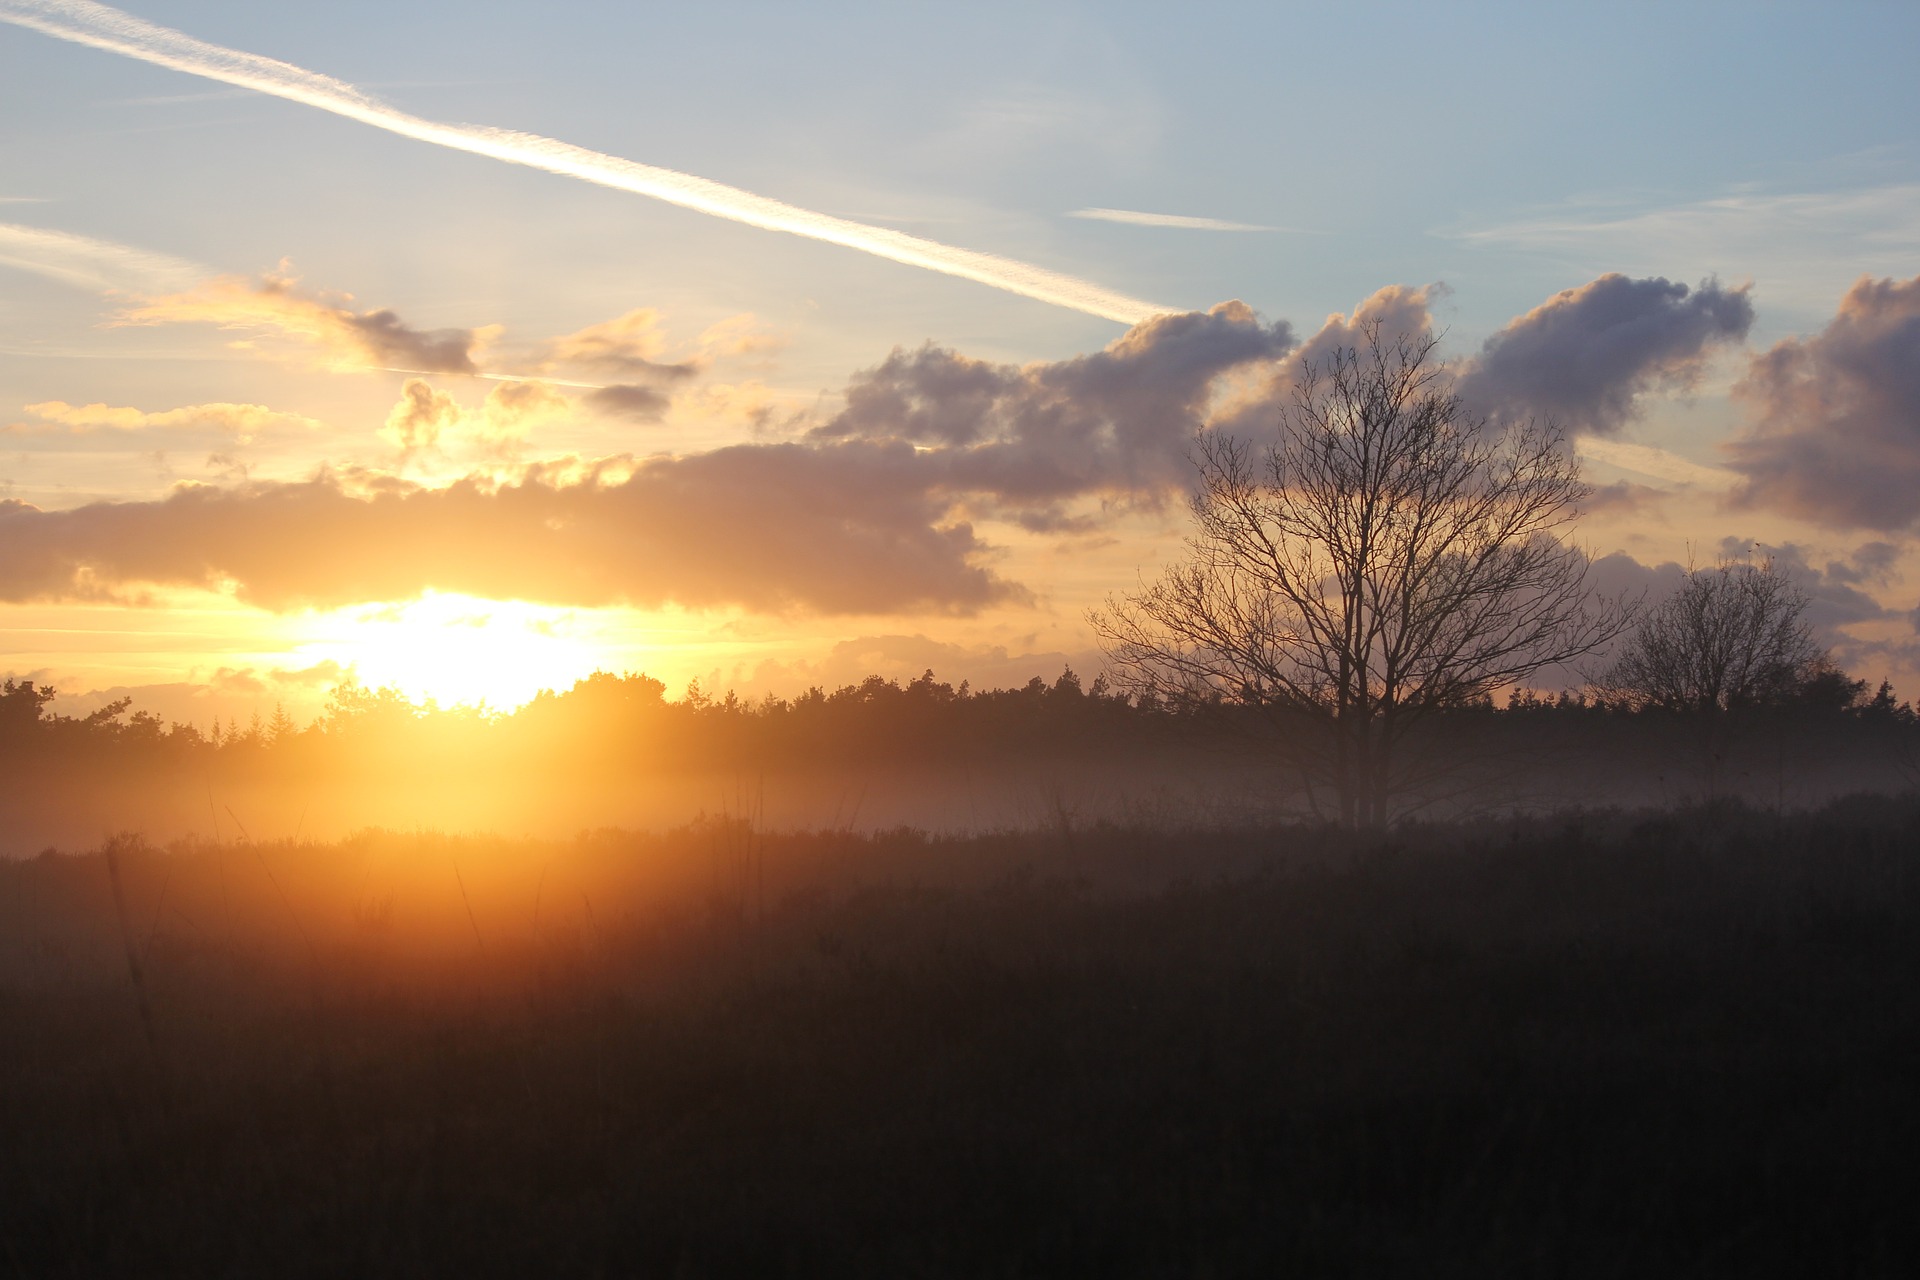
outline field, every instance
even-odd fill
[[[1920,802],[1856,799],[1797,816],[1726,804],[1666,814],[1583,813],[1409,828],[1370,838],[1299,825],[1183,832],[1071,822],[1001,834],[768,832],[739,817],[652,835],[599,832],[547,843],[368,832],[340,843],[184,843],[160,850],[124,836],[93,851],[0,863],[0,1263],[10,1274],[381,1275],[1896,1275],[1915,1254],[1919,1161]]]

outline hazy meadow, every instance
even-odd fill
[[[1910,1081],[1920,1030],[1908,985],[1920,962],[1920,806],[1864,799],[1788,816],[1730,804],[1665,814],[1596,813],[1451,824],[1367,838],[1301,825],[1185,833],[1117,826],[943,838],[910,831],[776,833],[740,821],[546,842],[370,832],[344,842],[138,842],[1,864],[0,1243],[17,1274],[280,1274],[1259,1274],[1277,1265],[1328,1274],[1901,1274],[1911,1253],[1920,1115]]]

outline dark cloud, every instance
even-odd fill
[[[930,345],[913,352],[897,350],[880,366],[859,375],[847,386],[845,410],[810,433],[815,440],[888,439],[929,447],[953,490],[988,495],[1011,504],[1043,506],[1088,493],[1161,493],[1185,478],[1184,448],[1204,422],[1218,378],[1240,368],[1281,358],[1296,342],[1285,322],[1265,326],[1246,304],[1229,301],[1207,312],[1163,315],[1144,322],[1100,352],[1056,362],[1017,366],[988,364]]]
[[[1655,512],[1670,495],[1669,491],[1626,480],[1619,480],[1610,484],[1594,486],[1581,507],[1582,514],[1587,516],[1604,515],[1620,517]]]
[[[1837,581],[1851,584],[1888,585],[1896,575],[1901,548],[1895,544],[1883,541],[1873,541],[1864,544],[1854,552],[1848,561],[1829,560],[1825,570],[1827,575]]]
[[[1869,542],[1847,556],[1817,564],[1806,547],[1794,543],[1770,544],[1730,537],[1721,540],[1715,558],[1695,568],[1726,562],[1770,563],[1806,591],[1810,599],[1806,617],[1818,644],[1833,649],[1844,665],[1857,643],[1843,629],[1856,623],[1883,620],[1896,615],[1859,586],[1864,582],[1884,582],[1891,568],[1889,543]],[[1647,566],[1626,553],[1614,553],[1593,562],[1588,580],[1601,595],[1643,596],[1650,606],[1681,589],[1688,567],[1672,561]]]
[[[616,384],[599,388],[587,393],[582,399],[589,407],[604,414],[646,422],[658,422],[671,404],[669,396],[648,386],[633,384]]]
[[[955,497],[1035,531],[1082,530],[1088,518],[1068,505],[1087,495],[1153,501],[1180,488],[1190,476],[1185,452],[1196,431],[1209,427],[1259,439],[1269,437],[1290,403],[1301,367],[1321,364],[1336,350],[1363,347],[1374,332],[1388,343],[1431,338],[1439,286],[1382,288],[1347,315],[1334,314],[1302,343],[1286,323],[1264,324],[1244,303],[1226,302],[1208,312],[1161,316],[1137,327],[1103,351],[1060,361],[1017,366],[978,360],[935,345],[896,350],[881,364],[849,381],[842,411],[810,432],[812,440],[883,439],[912,442]],[[1743,337],[1753,317],[1746,291],[1610,276],[1564,293],[1510,324],[1459,370],[1458,387],[1474,409],[1504,415],[1553,415],[1576,429],[1612,429],[1628,419],[1639,396],[1655,388],[1684,385],[1697,375],[1712,347]],[[1600,500],[1643,505],[1649,495],[1623,489]]]
[[[404,324],[392,310],[383,309],[366,313],[340,312],[340,320],[349,331],[356,335],[373,362],[413,372],[467,374],[479,372],[472,355],[477,336],[471,330],[452,328],[427,331],[415,329]]]
[[[1005,420],[1021,406],[1004,404],[1018,395],[1024,384],[1023,372],[1016,367],[972,359],[929,343],[912,352],[896,348],[880,366],[854,376],[845,391],[845,408],[829,422],[813,431],[815,437],[895,438],[963,446],[1018,426]]]
[[[1743,340],[1755,317],[1746,287],[1726,289],[1710,279],[1695,290],[1660,278],[1638,279],[1612,273],[1558,295],[1510,323],[1486,341],[1479,355],[1462,368],[1457,389],[1474,411],[1501,419],[1550,418],[1570,429],[1600,433],[1616,431],[1635,415],[1637,398],[1650,391],[1688,386],[1695,380],[1715,347]]]
[[[1860,588],[1861,583],[1886,582],[1891,566],[1891,553],[1898,551],[1885,542],[1870,542],[1844,559],[1827,558],[1824,565],[1815,565],[1806,547],[1793,543],[1771,544],[1726,538],[1719,547],[1722,559],[1768,562],[1806,590],[1810,600],[1806,618],[1820,644],[1831,647],[1844,644],[1848,639],[1840,629],[1853,623],[1875,621],[1893,616],[1892,612]]]
[[[938,475],[905,443],[849,442],[831,446],[743,445],[687,457],[605,462],[583,478],[568,479],[534,469],[518,482],[495,487],[472,480],[433,490],[384,476],[361,491],[328,474],[304,482],[185,487],[158,501],[99,504],[47,512],[14,500],[0,501],[0,600],[102,598],[140,585],[215,587],[230,583],[239,599],[274,610],[409,598],[427,589],[582,606],[622,603],[852,614],[925,609],[965,613],[996,602],[1025,599],[1024,591],[976,562],[986,549],[966,523],[948,523]]]
[[[1720,543],[1717,557],[1693,567],[1708,567],[1725,561],[1770,562],[1808,593],[1809,605],[1805,617],[1816,643],[1829,650],[1843,670],[1865,670],[1888,657],[1884,643],[1856,638],[1845,629],[1853,624],[1884,620],[1897,615],[1855,585],[1861,575],[1883,572],[1885,543],[1869,543],[1843,559],[1816,566],[1805,548],[1794,544],[1771,545],[1727,537]],[[1637,601],[1651,609],[1683,587],[1689,568],[1673,560],[1649,565],[1618,551],[1590,562],[1587,581],[1598,596]],[[1579,689],[1607,669],[1626,637],[1622,636],[1608,649],[1582,661],[1539,673],[1531,683],[1548,692]]]
[[[1292,398],[1301,367],[1320,364],[1336,350],[1363,347],[1374,332],[1387,343],[1433,336],[1432,308],[1443,286],[1381,288],[1347,315],[1333,314],[1302,343],[1287,323],[1265,324],[1243,303],[1226,302],[1207,312],[1160,316],[1137,327],[1100,353],[1018,367],[979,360],[935,345],[899,350],[849,382],[841,411],[809,433],[814,441],[857,439],[910,441],[955,499],[1038,532],[1083,531],[1089,518],[1070,504],[1088,495],[1151,502],[1178,490],[1190,477],[1185,451],[1197,431],[1210,427],[1260,439],[1270,436]],[[1697,374],[1711,347],[1743,336],[1753,316],[1745,291],[1607,276],[1562,294],[1512,323],[1462,369],[1459,385],[1477,409],[1558,415],[1571,426],[1615,427],[1631,413],[1637,397],[1654,387],[1684,384]],[[1650,494],[1626,489],[1600,496],[1601,503],[1644,505]]]
[[[1589,567],[1588,582],[1597,594],[1604,597],[1620,597],[1631,600],[1643,597],[1654,600],[1678,590],[1685,580],[1686,568],[1672,561],[1647,566],[1625,552],[1616,552],[1593,561]]]
[[[1841,527],[1901,530],[1920,520],[1920,276],[1908,281],[1862,279],[1847,292],[1833,321],[1816,337],[1785,340],[1755,359],[1735,393],[1754,415],[1750,432],[1729,445],[1732,466],[1747,478],[1735,500]]]

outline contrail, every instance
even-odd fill
[[[159,292],[185,288],[193,281],[211,273],[208,269],[184,260],[112,242],[71,233],[0,222],[0,265],[14,267],[92,291]]]
[[[1576,452],[1582,456],[1662,480],[1717,491],[1734,487],[1741,478],[1735,473],[1724,469],[1706,466],[1655,446],[1581,435],[1574,442]]]
[[[204,42],[90,0],[0,0],[0,19],[65,40],[315,107],[409,138],[543,170],[650,197],[753,226],[821,240],[1130,325],[1171,310],[1044,268],[807,210],[703,178],[607,155],[541,136],[496,128],[440,123],[407,114],[339,80],[280,61]]]
[[[1068,213],[1068,217],[1150,227],[1232,232],[1268,232],[1286,230],[1278,227],[1237,222],[1213,218],[1166,214],[1106,208],[1084,208]]]

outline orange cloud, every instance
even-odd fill
[[[495,444],[520,442],[534,428],[566,419],[572,414],[574,403],[550,384],[536,380],[517,380],[497,383],[489,392],[480,411],[479,433],[488,441]]]
[[[497,333],[497,328],[420,330],[405,324],[391,309],[357,312],[335,301],[300,293],[292,277],[271,274],[258,281],[232,276],[216,278],[190,291],[149,299],[118,314],[117,323],[131,325],[196,323],[286,339],[320,352],[330,366],[342,369],[396,369],[407,372],[477,374],[477,354]]]
[[[742,313],[714,323],[700,335],[697,345],[702,353],[711,358],[765,356],[785,348],[789,341],[786,335],[778,334],[759,328],[757,318],[750,313]]]
[[[939,474],[905,443],[850,442],[834,446],[743,445],[680,458],[622,459],[572,480],[549,480],[539,468],[498,487],[469,479],[438,490],[383,477],[356,489],[328,474],[304,482],[182,487],[165,499],[43,511],[16,500],[0,500],[0,600],[92,598],[146,584],[229,589],[241,600],[275,610],[411,598],[427,590],[556,604],[721,607],[847,615],[926,610],[969,613],[996,602],[1028,600],[1027,592],[978,563],[987,550],[967,524],[949,522]]]
[[[701,387],[696,401],[699,411],[709,418],[720,419],[734,418],[743,421],[756,430],[766,428],[778,407],[777,399],[764,384],[757,380],[739,384],[717,383]]]
[[[478,411],[467,411],[450,395],[420,378],[410,378],[403,384],[401,397],[389,414],[381,434],[400,449],[403,464],[431,454],[444,454],[443,444],[458,442],[476,447],[482,453],[506,458],[516,454],[533,428],[570,417],[574,403],[547,383],[536,381],[505,381],[493,386]]]
[[[668,362],[661,359],[667,346],[657,309],[641,308],[553,340],[547,346],[545,366],[572,365],[660,381],[673,381],[693,376],[699,369],[698,361]]]
[[[461,417],[461,409],[451,396],[434,388],[422,378],[409,378],[403,385],[400,400],[390,412],[381,434],[401,449],[403,460],[410,460],[424,454],[437,452],[442,433],[457,424]]]
[[[211,403],[155,412],[99,403],[77,406],[59,400],[26,405],[23,411],[41,420],[39,424],[17,423],[4,428],[12,434],[60,434],[85,435],[103,431],[121,432],[208,430],[222,432],[243,445],[269,429],[289,428],[312,431],[323,424],[305,416],[273,410],[257,404]]]

